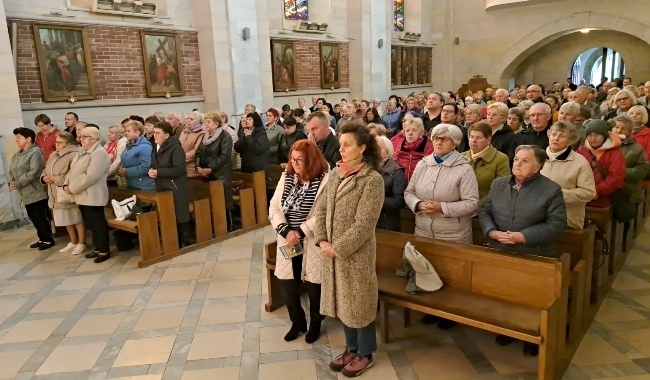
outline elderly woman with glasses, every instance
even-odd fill
[[[609,112],[605,115],[604,120],[608,120],[612,119],[617,116],[624,115],[635,105],[637,105],[637,98],[631,90],[623,89],[616,93],[615,97],[614,97],[616,109]]]
[[[394,154],[393,158],[399,165],[405,169],[406,179],[409,181],[418,163],[426,156],[430,155],[434,151],[432,142],[424,135],[424,126],[421,118],[414,118],[411,114],[407,114],[404,119],[402,131],[396,135],[391,139],[394,149]]]
[[[623,184],[623,191],[629,198],[631,202],[637,205],[645,200],[643,192],[642,180],[646,177],[650,169],[644,148],[636,142],[632,137],[632,133],[634,129],[634,124],[630,117],[623,115],[616,117],[610,121],[610,125],[613,124],[612,131],[615,135],[616,133],[621,140],[621,150],[626,159],[625,178]]]
[[[418,163],[405,192],[405,203],[415,214],[415,235],[468,244],[472,244],[472,215],[477,211],[479,202],[479,193],[477,180],[470,162],[455,149],[460,143],[463,137],[463,132],[456,125],[440,124],[432,129],[431,133],[434,151],[431,155],[426,156]],[[439,323],[439,328],[444,329],[451,327],[456,323],[443,319]],[[426,315],[422,323],[433,323],[434,319]]]
[[[633,127],[632,136],[636,142],[644,148],[648,161],[650,161],[650,127],[648,124],[648,112],[646,107],[639,105],[631,107],[627,114],[633,122]],[[650,172],[649,174],[647,178],[650,177]]]
[[[489,246],[503,251],[550,257],[557,257],[554,240],[562,233],[567,224],[566,208],[562,190],[558,184],[539,173],[545,165],[546,153],[540,147],[528,145],[523,145],[516,148],[512,172],[512,176],[498,178],[494,181],[486,200],[479,212],[479,219],[482,231],[487,238]],[[538,345],[525,342],[524,347],[524,354],[534,356],[538,354]],[[508,345],[516,339],[499,335],[495,341],[500,345]]]
[[[85,255],[86,258],[94,258],[94,263],[100,263],[107,260],[110,256],[108,227],[104,212],[109,197],[107,185],[107,181],[110,165],[110,158],[108,153],[102,148],[100,143],[101,135],[98,129],[88,127],[80,131],[78,136],[81,140],[81,148],[71,162],[70,167],[63,189],[68,194],[73,195],[74,199],[80,210],[84,224],[91,230],[93,243],[95,250]]]

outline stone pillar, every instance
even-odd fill
[[[388,22],[392,17],[392,2],[378,2],[357,1],[348,3],[348,35],[354,38],[350,43],[350,79],[351,97],[357,97],[368,100],[376,98],[384,100],[388,98],[390,90],[390,31],[393,24]],[[379,39],[383,39],[383,47],[379,49],[378,44]]]
[[[260,74],[260,56],[258,47],[259,43],[256,4],[255,0],[194,0],[195,15],[199,41],[202,80],[206,111],[219,109],[231,115],[241,113],[248,102],[262,107],[262,94]],[[243,41],[242,32],[247,27],[250,31],[250,40]]]
[[[10,159],[17,151],[14,137],[12,132],[14,128],[24,126],[23,122],[13,57],[6,20],[4,1],[0,0],[0,83],[2,83],[2,91],[0,91],[0,128],[0,138],[2,142],[0,146],[0,231],[10,229],[24,224],[26,216],[24,209],[20,206],[17,194],[8,187],[9,180],[8,175]]]

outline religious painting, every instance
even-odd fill
[[[33,26],[34,30],[38,63],[43,89],[44,101],[48,102],[68,100],[72,97],[78,100],[95,99],[95,92],[91,59],[87,34],[85,27],[44,24],[35,23]]]
[[[308,0],[284,0],[284,12],[286,20],[309,20],[308,7]]]
[[[397,47],[391,47],[391,85],[397,85],[398,83],[398,77],[397,73],[398,65],[398,52]]]
[[[296,90],[297,88],[295,77],[294,54],[294,42],[288,41],[283,41],[271,40],[271,53],[272,63],[273,91],[279,91]]]
[[[418,56],[417,71],[417,84],[427,84],[431,82],[430,63],[430,55],[432,50],[428,48],[418,48],[417,52]]]
[[[321,79],[321,88],[325,89],[340,88],[339,71],[340,62],[339,61],[339,44],[321,43],[320,46]]]
[[[415,48],[402,48],[402,56],[401,63],[402,67],[401,74],[401,84],[406,85],[415,84],[415,72],[414,74],[415,66]]]
[[[148,97],[183,95],[183,77],[181,69],[182,57],[180,53],[179,43],[177,34],[154,31],[141,31],[143,53],[145,73],[145,80]]]

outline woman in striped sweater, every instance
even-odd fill
[[[278,234],[275,275],[280,281],[282,294],[289,313],[292,326],[284,338],[287,341],[295,340],[300,333],[306,332],[305,341],[312,344],[319,338],[321,322],[324,317],[320,314],[321,272],[323,257],[313,238],[313,233],[315,226],[315,204],[328,179],[329,164],[314,142],[307,140],[300,140],[295,142],[291,148],[286,172],[282,174],[270,204],[269,214],[272,226]],[[305,313],[301,306],[300,295],[301,286],[304,286],[309,298],[310,322],[308,330]],[[303,247],[295,257],[290,254],[291,247]]]

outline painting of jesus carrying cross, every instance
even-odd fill
[[[165,96],[183,95],[183,77],[180,68],[180,63],[182,59],[178,43],[178,36],[173,33],[169,33],[146,31],[141,31],[145,73],[145,80],[148,96],[152,97]]]

